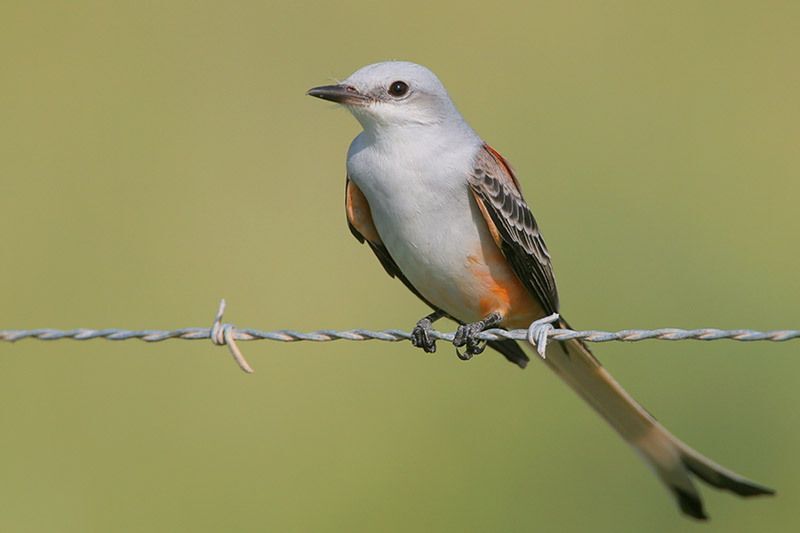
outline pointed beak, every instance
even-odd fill
[[[307,91],[307,95],[342,104],[351,106],[366,105],[370,100],[368,97],[361,94],[352,86],[339,84],[340,85],[332,85],[316,87]]]

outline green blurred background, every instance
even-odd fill
[[[642,327],[798,328],[800,294],[797,201],[800,194],[800,5],[795,2],[575,2],[478,3],[392,2],[6,2],[0,3],[0,237],[2,244],[0,328],[71,327],[167,328],[210,325],[220,296],[229,299],[228,322],[262,329],[409,328],[426,310],[348,234],[343,208],[344,152],[359,126],[346,112],[303,95],[307,88],[340,79],[366,63],[393,58],[421,62],[437,72],[471,125],[514,163],[554,257],[564,313],[577,327],[615,329]],[[677,435],[725,465],[779,490],[777,498],[747,501],[703,487],[712,522],[704,527],[682,518],[654,475],[591,411],[539,364],[522,373],[493,353],[462,364],[445,344],[431,357],[403,343],[243,344],[257,374],[242,375],[224,349],[204,343],[24,342],[0,346],[0,531],[604,531],[797,531],[800,500],[798,401],[800,343],[650,343],[597,345],[596,352],[621,382]]]

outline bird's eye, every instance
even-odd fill
[[[395,97],[400,97],[406,94],[409,90],[408,84],[402,81],[395,81],[391,83],[388,89],[389,94]]]

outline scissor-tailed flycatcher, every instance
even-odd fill
[[[413,332],[413,343],[428,352],[435,352],[435,342],[430,335],[432,322],[446,315],[460,324],[453,343],[465,351],[458,356],[465,359],[484,350],[476,335],[489,327],[524,328],[541,317],[558,312],[559,304],[550,256],[532,214],[521,193],[519,183],[507,161],[479,137],[459,114],[439,79],[426,68],[409,62],[384,62],[364,67],[339,84],[312,88],[307,94],[342,104],[355,116],[365,130],[353,140],[348,152],[345,203],[350,230],[357,239],[368,244],[390,276],[399,278],[410,290],[434,310],[418,322]],[[690,477],[691,473],[713,486],[746,496],[775,493],[711,461],[670,434],[612,378],[580,340],[552,343],[544,361],[642,455],[675,496],[682,511],[697,519],[706,519],[700,496]],[[524,368],[529,359],[514,340],[488,342],[510,361]]]

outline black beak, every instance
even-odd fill
[[[313,88],[307,91],[307,95],[327,100],[346,105],[364,105],[369,102],[369,98],[359,93],[354,87],[346,85],[327,85]]]

